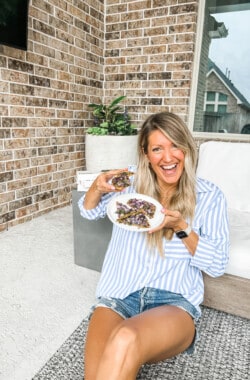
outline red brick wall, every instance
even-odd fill
[[[128,98],[127,103],[134,120],[140,123],[149,114],[163,110],[174,111],[187,120],[195,45],[195,34],[197,18],[197,5],[198,1],[156,0],[129,1],[107,0],[106,17],[105,74],[105,98],[108,99],[124,93]]]
[[[69,204],[72,190],[76,181],[76,171],[84,167],[84,123],[88,116],[86,104],[88,104],[92,95],[101,97],[103,93],[104,8],[103,1],[94,0],[78,1],[53,0],[49,1],[30,0],[28,27],[28,50],[24,51],[0,45],[0,215],[0,230],[6,229],[8,225],[24,222],[55,208]]]

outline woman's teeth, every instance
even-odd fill
[[[178,165],[174,164],[173,165],[165,166],[163,166],[164,171],[165,170],[169,170],[173,169]]]

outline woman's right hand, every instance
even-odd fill
[[[113,192],[118,191],[110,182],[111,179],[116,175],[127,170],[128,169],[118,169],[114,170],[103,172],[97,176],[97,177],[93,183],[92,186],[94,187],[94,191],[95,191],[102,195],[103,194],[110,192]]]
[[[117,170],[112,170],[105,172],[101,172],[94,181],[89,189],[86,194],[84,201],[84,208],[87,209],[91,209],[96,207],[100,200],[103,194],[111,192],[117,192],[121,191],[116,189],[110,182],[113,176],[114,176],[128,169],[115,169]]]

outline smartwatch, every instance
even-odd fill
[[[188,227],[184,230],[180,230],[175,232],[175,234],[176,234],[178,238],[182,239],[188,237],[192,230],[192,229],[188,224]]]

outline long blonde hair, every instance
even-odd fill
[[[195,174],[197,161],[197,151],[195,143],[191,133],[181,118],[172,113],[167,112],[163,112],[149,116],[143,124],[138,137],[138,156],[139,156],[137,173],[135,177],[135,186],[137,193],[146,194],[160,201],[160,191],[155,174],[148,162],[146,155],[148,151],[149,136],[154,130],[159,130],[183,152],[185,156],[184,161],[184,169],[175,192],[168,201],[168,208],[174,210],[179,210],[183,217],[191,222],[193,218],[196,204]],[[173,238],[173,230],[166,228],[152,234],[148,235],[148,242],[151,247],[157,247],[163,254],[163,236],[170,240]]]

